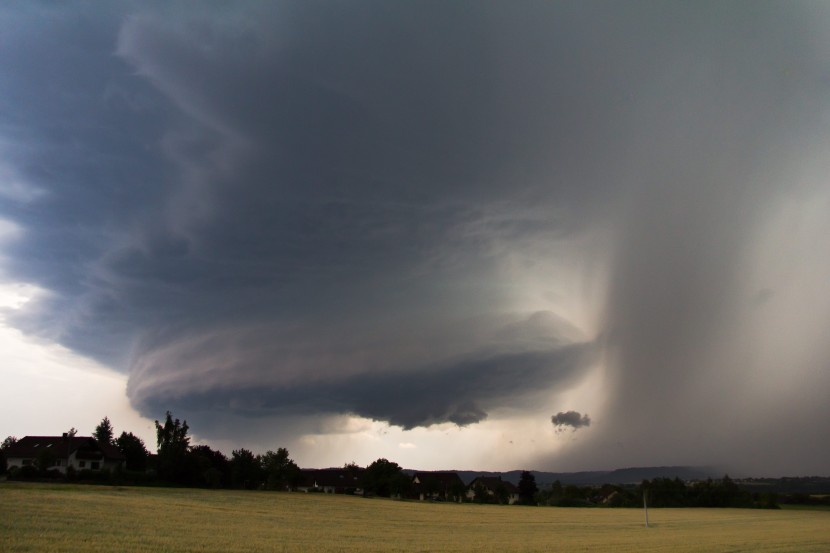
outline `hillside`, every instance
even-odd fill
[[[646,479],[650,480],[656,478],[678,478],[685,481],[722,477],[724,472],[711,468],[674,466],[676,467],[644,467],[626,468],[607,471],[557,472],[529,471],[534,475],[537,484],[541,487],[549,485],[558,480],[564,485],[574,485],[625,484],[638,484]],[[517,485],[522,471],[518,470],[499,472],[456,470],[466,485],[479,476],[500,476],[505,480]]]

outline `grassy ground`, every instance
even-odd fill
[[[430,551],[537,552],[546,551],[666,551],[681,552],[746,551],[805,552],[830,550],[830,513],[819,511],[773,511],[718,509],[650,509],[651,528],[644,528],[642,511],[634,509],[569,509],[421,503],[314,494],[21,484],[0,484],[0,551],[9,552],[246,552],[299,551],[421,552]]]

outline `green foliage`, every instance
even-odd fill
[[[487,503],[491,502],[491,496],[485,486],[479,483],[473,487],[473,502],[478,503]]]
[[[466,486],[464,486],[463,482],[458,481],[451,484],[451,485],[448,491],[449,493],[449,499],[460,502],[464,500],[466,493]]]
[[[186,484],[188,479],[186,467],[186,461],[190,439],[187,434],[189,429],[186,421],[174,420],[168,410],[163,426],[157,419],[155,423],[157,438],[157,449],[158,453],[157,466],[158,475],[164,482]]]
[[[509,504],[510,495],[508,489],[504,483],[499,483],[496,487],[494,491],[494,497],[498,504]]]
[[[7,469],[7,461],[5,455],[5,450],[6,450],[17,442],[17,438],[13,436],[7,436],[0,445],[0,474],[4,474]]]
[[[232,456],[230,461],[232,486],[236,488],[247,489],[255,489],[259,487],[263,479],[263,473],[259,459],[249,450],[243,448],[232,451]]]
[[[93,437],[101,444],[114,444],[114,430],[110,421],[106,415],[96,427],[93,433]]]
[[[115,441],[115,443],[125,458],[125,468],[129,471],[133,471],[144,472],[147,468],[147,462],[149,454],[142,439],[131,433],[123,432]]]
[[[534,475],[527,471],[523,471],[521,474],[518,486],[519,496],[519,502],[524,505],[536,505],[535,496],[538,491]]]
[[[353,462],[345,463],[343,468],[344,468],[349,476],[353,477],[357,476],[361,473],[362,469],[357,463]]]
[[[36,464],[38,469],[41,473],[45,473],[54,467],[57,460],[56,454],[49,449],[41,449],[37,455]]]
[[[231,468],[230,461],[219,450],[214,450],[206,445],[200,445],[191,448],[187,457],[187,466],[190,485],[198,487],[219,488],[230,486],[231,478]]]
[[[262,469],[265,475],[265,487],[270,490],[283,490],[296,487],[299,483],[301,476],[300,469],[293,460],[290,459],[288,450],[285,448],[278,448],[277,452],[269,451],[260,458]]]
[[[367,494],[385,497],[389,497],[393,495],[405,495],[409,490],[411,486],[411,482],[409,478],[403,474],[401,467],[396,463],[388,460],[384,458],[380,458],[369,465],[364,474],[363,488]]]
[[[637,492],[641,496],[644,489],[647,490],[649,506],[660,507],[744,507],[764,506],[754,501],[751,493],[740,489],[738,485],[726,474],[721,480],[710,479],[688,485],[678,479],[661,478],[643,482]]]

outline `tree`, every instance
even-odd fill
[[[527,471],[523,471],[521,474],[518,486],[519,498],[519,502],[524,505],[535,505],[534,497],[538,490],[534,475]]]
[[[564,489],[561,482],[557,479],[551,486],[551,495],[552,499],[557,500],[564,498]]]
[[[349,476],[356,477],[360,475],[363,469],[356,463],[353,461],[344,464],[344,469]]]
[[[473,488],[473,501],[476,503],[488,503],[492,501],[492,497],[490,493],[486,487],[481,483],[477,482]]]
[[[105,444],[109,445],[114,443],[114,431],[111,422],[106,415],[96,427],[93,433],[93,436],[99,444]]]
[[[394,494],[401,494],[405,492],[409,483],[409,479],[402,473],[402,469],[397,463],[389,461],[384,458],[380,458],[368,466],[364,474],[364,490],[368,493],[384,497],[388,497]]]
[[[224,454],[205,445],[199,445],[191,448],[188,456],[187,469],[190,484],[201,487],[218,488],[229,486],[231,469],[229,461]]]
[[[5,455],[5,451],[17,442],[17,438],[13,436],[7,436],[0,445],[0,474],[6,473],[7,467],[7,461]]]
[[[448,491],[450,498],[454,501],[460,502],[464,500],[466,492],[466,487],[461,480],[452,483]]]
[[[138,471],[142,472],[146,470],[149,454],[142,439],[130,433],[124,432],[115,440],[115,444],[119,449],[125,458],[125,469],[131,471]]]
[[[232,452],[232,457],[230,462],[231,470],[232,485],[237,488],[250,489],[254,489],[258,488],[262,480],[262,471],[260,461],[250,450],[242,448]]]
[[[269,451],[261,458],[261,465],[266,479],[265,483],[267,489],[274,490],[283,490],[298,485],[300,474],[300,470],[294,461],[290,459],[288,450],[285,448],[278,448],[277,452]]]
[[[187,479],[186,459],[189,448],[190,439],[187,434],[189,429],[186,421],[174,420],[168,410],[163,426],[157,419],[155,423],[157,435],[157,448],[158,458],[157,465],[159,477],[163,480],[174,483],[185,483]]]
[[[58,459],[56,454],[51,449],[42,449],[37,453],[36,462],[38,470],[45,474],[49,470],[54,468]]]
[[[510,499],[510,494],[504,482],[499,482],[496,486],[494,492],[494,496],[496,500],[500,504],[508,504]]]

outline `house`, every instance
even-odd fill
[[[64,436],[25,436],[4,451],[8,470],[19,469],[28,465],[40,469],[55,470],[66,474],[67,466],[75,470],[112,470],[122,467],[125,459],[122,453],[116,446],[108,444],[99,444],[93,437]]]
[[[467,488],[466,496],[469,500],[478,501],[506,503],[511,505],[517,503],[519,500],[518,488],[510,482],[504,481],[499,477],[479,477],[474,479]]]
[[[359,495],[363,493],[362,484],[363,473],[366,469],[358,468],[333,468],[329,469],[301,469],[302,476],[300,485],[296,486],[298,491],[331,493],[340,494],[354,494]]]
[[[422,501],[427,499],[434,500],[461,500],[464,494],[465,487],[460,477],[454,472],[437,471],[435,472],[416,472],[412,477],[412,489],[413,497],[416,497]]]

